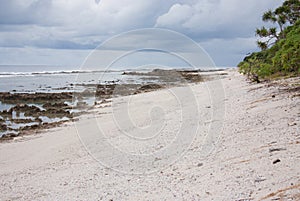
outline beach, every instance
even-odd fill
[[[175,86],[146,91],[128,96],[117,97],[110,101],[98,105],[89,113],[79,116],[77,121],[64,123],[57,127],[44,130],[35,134],[18,136],[11,140],[0,143],[0,167],[1,187],[0,200],[300,200],[300,134],[299,130],[300,116],[299,78],[291,78],[283,80],[259,83],[251,83],[235,69],[228,69],[225,76],[204,82],[190,83],[184,86]],[[167,123],[163,128],[161,136],[150,136],[150,141],[139,141],[123,135],[124,128],[136,138],[142,128],[147,129],[147,125],[159,125],[162,115]],[[135,104],[131,108],[134,126],[130,125],[122,118],[115,120],[120,122],[121,130],[115,125],[113,116],[124,109],[118,105],[130,103],[131,97]],[[96,140],[107,140],[112,147],[116,147],[132,156],[131,161],[119,154],[112,154],[111,149],[106,143],[96,148]],[[152,159],[144,158],[134,159],[144,154],[153,153],[159,150],[167,150]],[[190,99],[179,98],[181,104],[177,104],[176,93],[190,92]],[[183,137],[178,146],[168,151],[167,147],[178,137]],[[159,109],[151,114],[151,105],[163,106],[163,114]],[[179,125],[185,121],[190,129],[180,130]],[[214,84],[218,84],[220,91],[212,92]],[[188,116],[196,111],[200,111],[198,116]],[[212,100],[214,95],[218,95],[215,104]],[[100,128],[105,137],[98,135]],[[154,134],[159,129],[154,126]],[[179,119],[180,114],[185,118]],[[170,95],[170,91],[176,95]]]

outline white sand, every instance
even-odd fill
[[[69,123],[62,127],[53,129],[40,134],[18,138],[12,142],[0,144],[0,200],[197,200],[300,200],[300,107],[299,91],[291,92],[283,91],[284,86],[264,86],[267,84],[250,84],[235,71],[228,71],[230,75],[222,80],[226,98],[222,96],[221,90],[213,92],[203,83],[184,88],[176,88],[171,92],[186,94],[186,98],[172,95],[170,90],[163,90],[127,97],[122,97],[114,100],[114,106],[96,109],[93,114],[82,116],[76,124]],[[130,120],[124,114],[124,103],[128,103]],[[206,151],[215,146],[212,153],[204,158]],[[196,99],[192,100],[189,95],[191,89]],[[173,147],[168,145],[174,143],[173,139],[180,139]],[[197,106],[200,112],[197,117],[194,116]],[[99,127],[105,135],[99,137]],[[225,114],[222,109],[222,103],[226,106]],[[215,103],[211,102],[214,97],[218,97]],[[299,84],[299,79],[291,79]],[[185,122],[188,128],[181,126]],[[148,139],[139,140],[131,137]],[[273,164],[278,158],[280,162]],[[125,136],[124,132],[132,137]],[[182,152],[188,149],[183,156]],[[79,135],[83,142],[79,141]],[[176,159],[175,163],[169,164]]]

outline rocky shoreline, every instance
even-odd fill
[[[146,73],[136,72],[124,72],[123,74],[138,76],[142,76],[145,81],[143,84],[135,84],[121,83],[117,81],[105,84],[78,84],[77,86],[83,87],[84,91],[78,92],[44,93],[39,92],[31,93],[0,92],[0,98],[1,104],[6,104],[12,106],[7,109],[0,111],[0,142],[10,140],[21,135],[25,135],[41,131],[41,130],[58,126],[69,121],[76,121],[76,117],[84,113],[86,113],[96,105],[100,105],[109,99],[114,97],[131,95],[148,92],[174,86],[192,83],[202,82],[210,79],[214,79],[215,76],[226,75],[226,73],[222,72],[202,75],[200,71],[194,70],[188,71],[155,69],[155,70]],[[153,84],[153,78],[157,78],[157,82]]]

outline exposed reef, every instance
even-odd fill
[[[76,120],[76,117],[87,112],[96,105],[103,104],[113,97],[132,95],[147,92],[158,90],[164,88],[190,83],[196,83],[211,79],[212,75],[202,75],[199,70],[169,70],[155,69],[150,72],[124,72],[123,75],[130,75],[141,76],[145,82],[141,83],[122,83],[119,81],[113,81],[102,84],[89,84],[85,83],[79,84],[72,83],[72,86],[82,89],[81,91],[54,93],[40,93],[42,92],[30,93],[0,92],[0,104],[12,105],[7,109],[0,110],[0,141],[12,139],[18,136],[32,133],[39,130],[56,126],[68,121]]]

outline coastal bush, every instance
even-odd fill
[[[260,36],[261,40],[257,41],[258,46],[261,48],[261,52],[255,52],[244,58],[244,60],[238,64],[239,70],[242,73],[246,75],[251,79],[258,82],[262,79],[267,79],[282,76],[299,76],[300,72],[300,0],[288,0],[283,3],[283,5],[273,11],[267,11],[263,16],[263,21],[270,21],[277,24],[281,32],[277,32],[275,27],[270,28],[268,29],[264,27],[256,30],[256,35]]]

